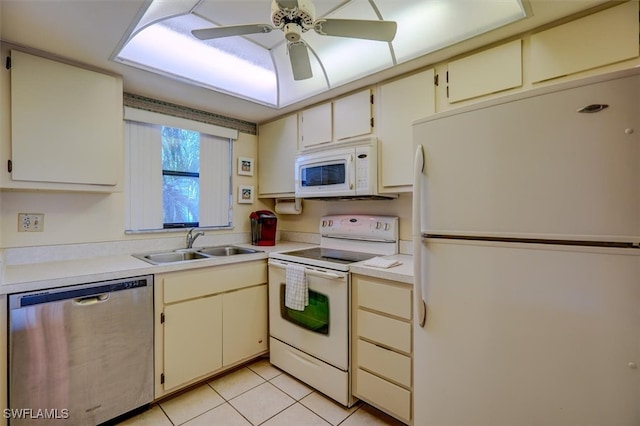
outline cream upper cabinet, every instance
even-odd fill
[[[522,86],[523,82],[522,71],[522,41],[519,39],[448,63],[448,85],[449,101],[453,103]]]
[[[334,100],[333,113],[334,118],[333,138],[336,142],[351,138],[370,134],[372,130],[372,111],[371,90],[364,90],[357,93]]]
[[[292,196],[294,192],[294,166],[298,140],[298,118],[296,113],[259,126],[258,145],[258,197],[271,197]]]
[[[371,90],[367,89],[336,99],[330,102],[300,111],[300,150],[316,148],[324,144],[332,144],[371,134],[373,126],[372,117],[373,112]]]
[[[637,57],[639,53],[638,35],[639,31],[638,12],[638,1],[632,1],[538,33],[531,36],[531,78],[534,83],[594,68]]]
[[[376,105],[376,125],[379,148],[380,169],[379,186],[381,192],[398,192],[411,191],[413,176],[413,148],[411,123],[415,120],[435,113],[434,70],[429,69],[392,82],[380,85]]]
[[[122,82],[120,78],[46,59],[14,50],[11,54],[10,84],[11,94],[11,180],[3,179],[3,187],[16,188],[83,190],[101,192],[113,192],[118,184],[123,172],[123,119]]]
[[[331,142],[332,138],[332,103],[327,103],[306,109],[300,112],[300,148],[304,149]]]
[[[266,353],[268,337],[267,266],[265,261],[261,260],[157,274],[154,281],[155,327],[155,396],[158,398]]]

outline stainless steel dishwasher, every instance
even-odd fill
[[[10,424],[17,425],[60,423],[66,425],[96,425],[150,403],[153,399],[153,275],[9,295],[9,390]]]

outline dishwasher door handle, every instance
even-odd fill
[[[84,306],[91,305],[99,303],[106,302],[109,298],[110,297],[108,293],[104,293],[102,294],[96,295],[74,299],[74,304]]]

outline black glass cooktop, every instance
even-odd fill
[[[375,257],[375,254],[368,253],[334,249],[315,247],[317,248],[312,248],[282,253],[291,256],[295,256],[309,259],[320,260],[344,264],[349,264],[369,259]]]

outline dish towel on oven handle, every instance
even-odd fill
[[[303,311],[308,304],[308,282],[304,266],[292,265],[286,265],[285,298],[285,306],[293,310]]]

